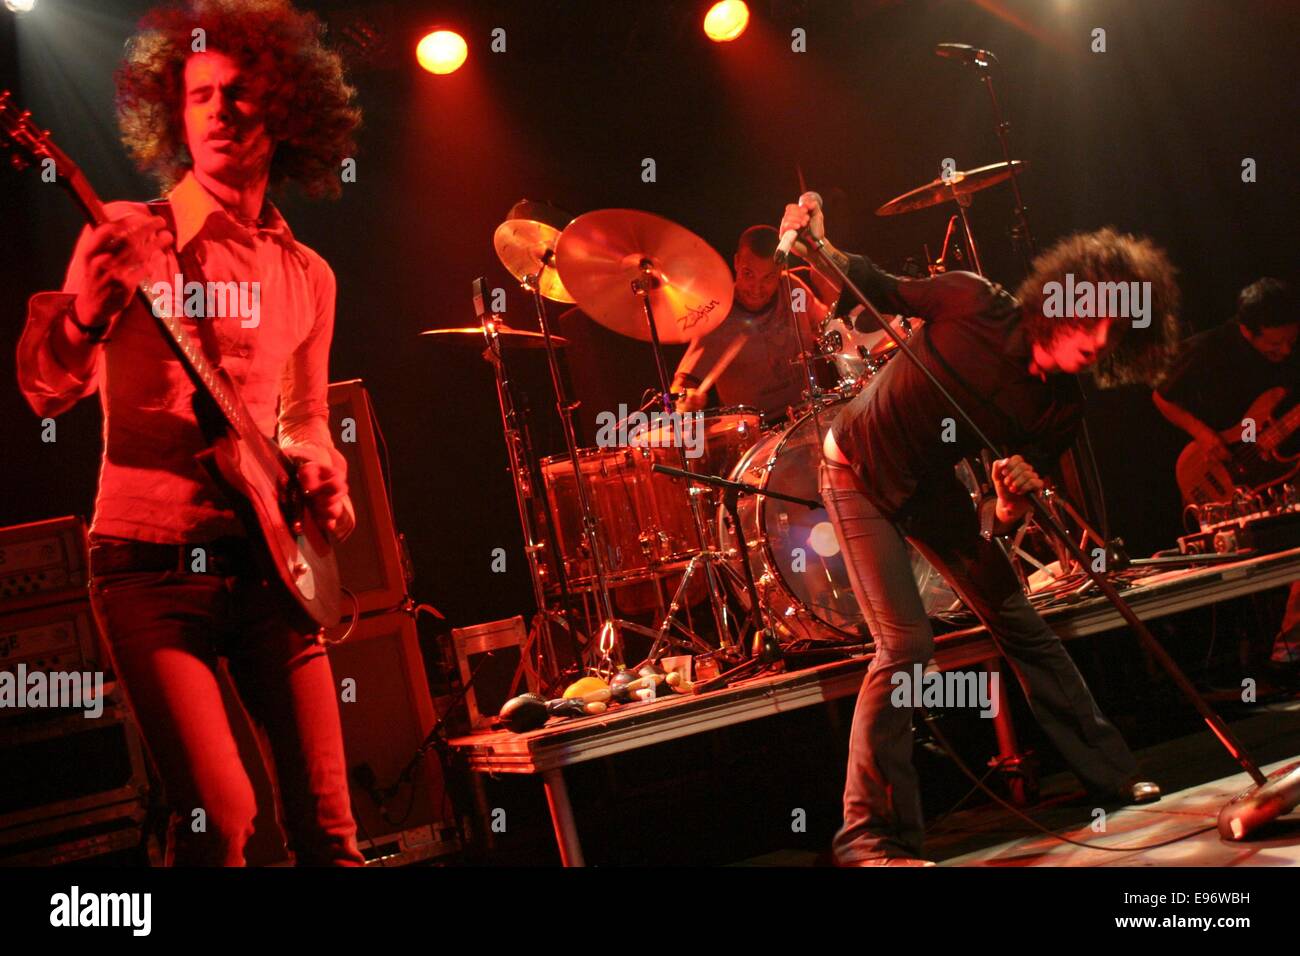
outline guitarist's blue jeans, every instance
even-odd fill
[[[877,648],[860,691],[852,720],[843,807],[844,821],[832,844],[837,863],[845,864],[885,856],[921,856],[924,823],[918,778],[911,759],[913,706],[894,706],[895,673],[912,675],[914,663],[923,665],[934,655],[933,633],[912,573],[907,540],[927,558],[986,626],[1015,673],[1035,717],[1090,792],[1102,798],[1119,796],[1136,777],[1136,761],[1116,728],[1104,717],[1060,640],[1028,602],[1007,559],[996,543],[982,539],[968,492],[953,478],[922,490],[914,516],[894,522],[871,502],[852,468],[823,461],[818,482],[854,589]]]
[[[178,570],[125,570],[136,552],[150,557],[156,566],[159,546],[102,538],[91,544],[92,605],[108,644],[116,677],[124,690],[164,787],[171,814],[167,858],[174,865],[242,865],[257,809],[253,786],[242,762],[218,682],[218,656],[226,657],[235,688],[249,713],[269,739],[283,805],[283,819],[298,865],[363,865],[351,811],[336,689],[325,648],[289,621],[286,600],[236,564],[199,574]]]

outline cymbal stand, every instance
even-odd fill
[[[484,312],[481,317],[487,347],[482,356],[493,368],[502,426],[537,611],[533,624],[537,646],[537,671],[543,686],[556,686],[563,681],[563,674],[558,670],[551,616],[547,603],[545,582],[547,575],[545,563],[546,546],[538,529],[530,505],[542,491],[535,460],[524,432],[524,426],[513,399],[513,392],[497,327],[498,315]],[[581,662],[582,654],[572,619],[566,576],[557,553],[557,576],[563,611],[562,621],[572,643],[574,660]],[[541,504],[543,514],[549,525],[551,514],[544,499]]]
[[[711,545],[697,487],[691,487],[686,491],[700,551],[689,562],[678,589],[660,626],[657,644],[665,638],[680,609],[679,597],[685,595],[691,578],[697,569],[704,567],[710,606],[720,647],[723,651],[734,651],[736,645],[731,636],[725,597],[718,568],[725,567],[724,555]],[[666,419],[671,422],[675,410],[673,397],[649,293],[658,283],[653,264],[649,259],[642,259],[638,266],[642,274],[631,282],[631,289],[639,300],[647,322]],[[680,442],[675,442],[677,456],[681,469],[688,470],[685,452]],[[678,628],[689,634],[692,643],[714,650],[678,623]]]
[[[598,659],[590,665],[598,674],[613,674],[615,663],[622,663],[621,639],[609,587],[602,538],[591,507],[591,498],[581,466],[573,421],[573,412],[578,406],[567,398],[558,362],[558,354],[554,344],[540,283],[541,276],[547,267],[552,267],[553,252],[548,251],[539,271],[525,276],[520,284],[534,299],[540,330],[543,334],[558,414],[569,458],[575,477],[575,487],[582,518],[585,541],[592,554],[597,590],[597,618],[600,624],[597,639]]]
[[[958,193],[954,187],[950,185],[954,199],[957,204],[967,243],[969,259],[976,273],[984,275],[976,243],[970,223],[967,211],[973,201],[969,193]]]

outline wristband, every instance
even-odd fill
[[[64,309],[63,312],[76,328],[93,344],[97,345],[107,341],[107,333],[112,323],[108,322],[97,325],[85,325],[77,319],[75,307],[76,299],[75,296]]]

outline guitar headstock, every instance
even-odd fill
[[[20,171],[32,165],[43,165],[52,161],[57,176],[62,182],[71,179],[78,171],[77,167],[53,141],[48,131],[43,131],[33,122],[29,111],[20,110],[9,91],[0,92],[0,145],[11,154],[11,164]]]

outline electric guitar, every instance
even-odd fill
[[[1176,465],[1176,479],[1185,503],[1194,504],[1230,500],[1238,487],[1252,493],[1287,480],[1300,472],[1300,453],[1284,456],[1279,449],[1300,427],[1300,403],[1275,419],[1273,413],[1289,391],[1284,387],[1276,387],[1261,394],[1241,416],[1241,420],[1251,419],[1255,424],[1254,441],[1243,441],[1243,425],[1237,424],[1218,433],[1232,455],[1228,461],[1221,462],[1204,452],[1199,444],[1192,442],[1181,452]]]
[[[284,587],[307,622],[323,628],[335,625],[340,618],[341,588],[332,539],[311,515],[294,466],[281,449],[258,429],[226,370],[208,359],[195,336],[184,327],[183,317],[158,313],[146,281],[136,291],[136,300],[156,322],[195,387],[192,405],[209,446],[196,457],[228,497],[252,538],[262,546],[257,549],[265,569]],[[13,165],[19,169],[33,165],[54,169],[57,181],[69,192],[93,227],[108,222],[102,203],[82,172],[50,138],[33,124],[29,112],[19,112],[8,90],[0,94],[0,144],[12,153]]]

